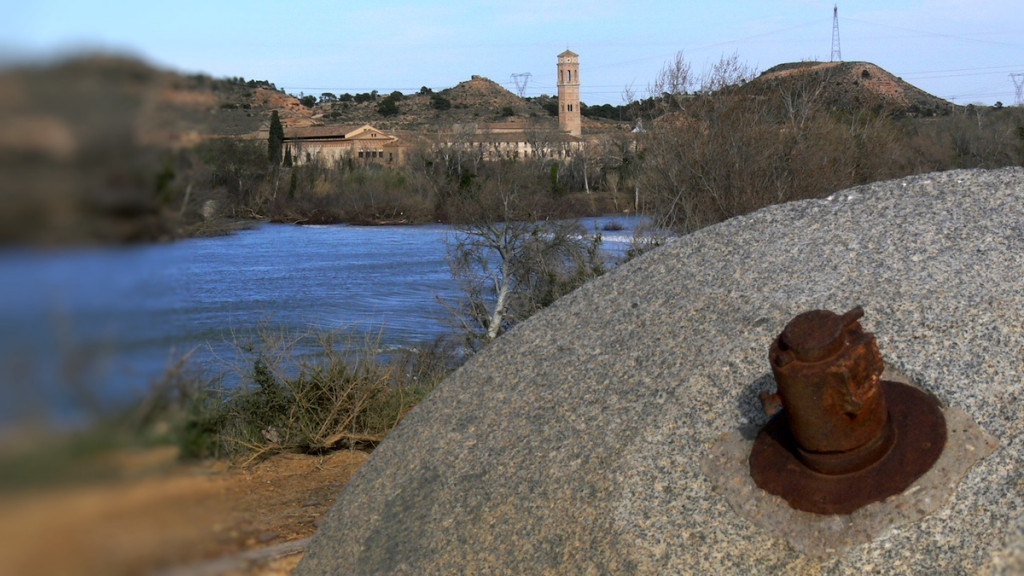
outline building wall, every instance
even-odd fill
[[[343,135],[327,135],[320,137],[286,138],[284,145],[291,150],[294,164],[302,164],[315,160],[330,164],[340,160],[350,159],[389,165],[401,165],[404,161],[404,147],[396,139],[373,130],[363,132],[354,137],[348,138]]]
[[[559,123],[559,129],[574,136],[581,136],[582,132],[580,101],[579,56],[575,53],[567,50],[558,55],[557,69],[558,73]]]

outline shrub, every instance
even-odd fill
[[[356,346],[347,338],[340,347],[337,333],[316,334],[317,352],[309,354],[296,355],[295,345],[309,336],[298,338],[271,334],[265,330],[258,334],[256,344],[242,346],[244,353],[253,356],[238,385],[228,389],[221,386],[191,389],[182,404],[173,433],[184,457],[240,457],[246,462],[253,462],[266,455],[282,452],[319,452],[340,448],[366,448],[375,446],[454,366],[451,349],[437,346],[403,354],[389,355],[382,352],[375,340]]]
[[[389,96],[381,100],[381,101],[377,106],[377,112],[383,116],[392,116],[397,115],[400,111],[396,101],[393,97]]]
[[[437,94],[432,94],[430,99],[431,107],[435,109],[440,111],[449,110],[452,106],[451,101],[444,97]]]
[[[376,100],[378,92],[375,90],[368,93],[359,93],[354,96],[354,101],[357,103],[371,102]]]

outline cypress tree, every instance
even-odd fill
[[[271,163],[276,166],[280,165],[282,161],[282,153],[284,137],[284,131],[277,111],[273,110],[271,116],[268,141],[268,158]]]

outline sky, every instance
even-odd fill
[[[463,1],[385,0],[355,2],[342,0],[178,0],[174,1],[2,0],[5,24],[0,31],[0,63],[8,65],[90,51],[125,53],[174,71],[270,81],[292,94],[416,91],[425,86],[438,91],[480,74],[517,93],[524,79],[523,95],[556,94],[556,55],[569,48],[580,56],[581,99],[588,104],[622,104],[627,92],[643,97],[663,66],[680,51],[696,73],[729,55],[759,72],[785,62],[832,59],[834,2],[817,0],[703,1],[669,0],[576,0]],[[837,2],[841,59],[871,62],[930,93],[957,103],[1016,104],[1015,73],[1024,83],[1024,3],[1019,0],[854,0]]]

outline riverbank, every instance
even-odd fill
[[[183,574],[265,576],[289,574],[301,556],[304,539],[310,537],[344,485],[370,455],[361,451],[338,451],[320,455],[279,454],[249,467],[234,466],[223,460],[180,462],[176,448],[166,447],[112,451],[96,455],[91,465],[102,465],[112,473],[104,479],[39,489],[0,492],[0,573],[30,576],[48,574],[78,575]]]

